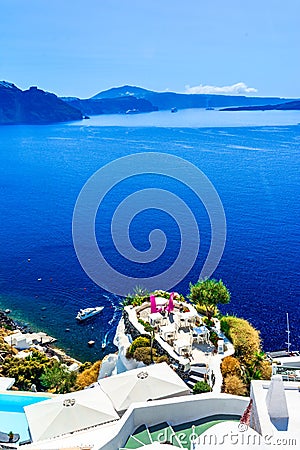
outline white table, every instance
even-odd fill
[[[161,314],[157,312],[158,313],[153,313],[149,314],[149,319],[150,325],[158,325],[160,324],[162,320],[162,316]]]
[[[194,313],[190,311],[186,312],[179,312],[178,315],[179,321],[181,326],[188,326],[195,322],[194,321],[196,317]]]
[[[171,325],[162,326],[160,329],[162,336],[162,338],[166,341],[173,339],[174,339],[176,331],[175,328],[175,324],[169,324]]]
[[[183,339],[179,339],[175,341],[174,342],[174,348],[176,352],[177,353],[182,356],[183,356],[186,354],[190,354],[192,350],[192,348],[188,340]]]

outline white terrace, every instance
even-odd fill
[[[155,303],[156,311],[154,312],[153,302],[145,302],[140,306],[136,307],[130,306],[125,307],[129,319],[132,324],[141,334],[146,333],[143,324],[139,322],[140,319],[154,327],[155,331],[155,339],[168,354],[187,370],[192,366],[190,365],[205,364],[207,368],[213,369],[214,373],[219,371],[221,359],[225,356],[234,353],[234,349],[232,345],[220,331],[220,323],[218,319],[214,319],[215,326],[213,330],[218,334],[219,338],[217,351],[209,339],[209,331],[203,323],[203,318],[190,303],[173,301],[170,312],[169,304],[169,300],[162,297],[155,297]]]

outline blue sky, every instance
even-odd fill
[[[294,0],[184,0],[0,0],[0,79],[13,82],[23,89],[33,85],[60,95],[72,95],[84,98],[89,97],[104,89],[125,84],[132,84],[159,91],[239,93],[248,95],[300,97],[300,60],[299,56],[300,38],[300,0]]]

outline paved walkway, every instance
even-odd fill
[[[227,356],[230,356],[234,354],[234,347],[230,341],[221,333],[218,335],[224,339],[224,343],[227,349],[223,354],[219,354],[211,355],[209,363],[210,371],[214,373],[215,377],[215,383],[213,387],[213,392],[216,393],[220,393],[223,381],[223,379],[220,367],[222,359]]]

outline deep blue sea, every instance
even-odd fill
[[[12,309],[12,317],[27,323],[34,329],[44,330],[58,339],[58,345],[80,360],[94,360],[104,357],[100,342],[107,341],[106,353],[115,350],[112,341],[120,314],[118,309],[119,297],[105,291],[90,280],[78,262],[72,240],[72,216],[77,197],[84,184],[95,171],[120,157],[136,153],[157,152],[178,156],[194,164],[210,179],[222,200],[227,222],[227,238],[224,254],[213,276],[222,279],[231,292],[231,303],[221,311],[232,313],[247,319],[260,330],[265,350],[284,348],[286,340],[286,311],[290,317],[292,349],[300,348],[299,257],[299,178],[300,112],[268,112],[222,113],[217,111],[187,110],[172,114],[165,112],[126,116],[97,116],[83,122],[42,126],[0,126],[0,268],[0,307]],[[190,206],[201,229],[201,245],[197,260],[190,272],[174,289],[187,295],[189,282],[196,282],[210,245],[210,224],[203,207],[191,192],[179,183],[159,175],[145,175],[126,180],[109,193],[96,222],[97,237],[103,248],[106,257],[116,269],[128,275],[152,275],[166,269],[174,259],[180,247],[180,235],[176,221],[163,211],[144,211],[133,220],[130,232],[131,241],[141,252],[149,248],[148,234],[155,228],[163,229],[167,238],[167,247],[158,260],[150,265],[128,262],[115,251],[110,234],[110,221],[119,202],[137,190],[154,186],[172,191]],[[74,317],[80,307],[104,305],[103,313],[88,323],[77,324]],[[91,339],[96,340],[95,346],[89,349],[87,342]]]

